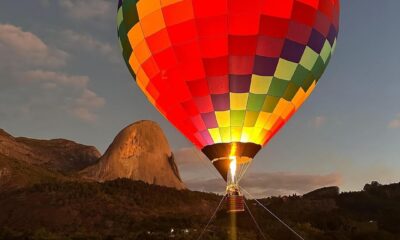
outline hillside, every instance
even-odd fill
[[[14,159],[51,170],[64,173],[69,173],[81,170],[84,168],[97,162],[100,156],[99,151],[94,147],[81,144],[65,139],[60,139],[42,140],[23,137],[14,137],[0,128],[0,154],[11,159]]]
[[[25,189],[8,192],[0,196],[0,226],[3,226],[0,235],[0,239],[195,239],[222,197],[217,195],[162,187],[124,179],[101,183],[87,182],[72,182],[39,184]],[[260,200],[284,219],[307,239],[361,239],[366,240],[371,239],[400,239],[400,183],[384,186],[366,184],[366,190],[359,192],[343,193],[336,195],[317,194],[312,197],[293,196],[280,198],[274,197]],[[268,239],[283,240],[297,239],[284,228],[251,200],[247,202]],[[228,239],[229,217],[222,209],[202,239]],[[262,239],[258,234],[248,214],[243,212],[237,216],[239,239]]]

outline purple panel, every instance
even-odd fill
[[[201,131],[200,133],[202,137],[207,144],[208,145],[210,145],[214,143],[208,131],[209,130],[203,130],[205,131]]]
[[[213,128],[217,128],[218,126],[218,125],[214,112],[211,112],[207,113],[202,113],[201,116],[205,124],[208,129]]]
[[[334,41],[337,36],[337,32],[334,26],[335,25],[331,25],[327,38],[327,39],[331,45],[331,47],[334,43]]]
[[[285,43],[281,56],[284,59],[294,62],[298,63],[300,60],[302,56],[305,49],[305,46],[303,45],[290,40],[286,40]]]
[[[119,0],[118,3],[118,10],[120,8],[122,4],[122,0]]]
[[[273,76],[275,72],[279,59],[280,58],[270,58],[256,55],[255,60],[253,73],[262,76]]]
[[[308,45],[309,47],[315,51],[315,52],[320,53],[324,44],[325,39],[323,35],[316,30],[314,28],[312,31]]]
[[[230,92],[237,93],[244,93],[249,92],[250,88],[251,80],[251,75],[229,75]]]
[[[219,94],[211,95],[212,100],[215,112],[216,111],[225,111],[230,109],[230,97],[229,93],[225,93],[227,94]]]

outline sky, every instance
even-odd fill
[[[149,119],[158,122],[164,131],[176,156],[181,175],[189,188],[198,190],[220,192],[224,191],[224,183],[204,156],[198,156],[190,143],[148,103],[130,75],[121,56],[116,33],[116,0],[1,0],[0,5],[0,127],[13,135],[44,139],[64,138],[95,146],[103,153],[117,133],[126,126],[138,120]],[[296,193],[301,194],[319,187],[337,185],[344,191],[361,190],[366,183],[376,180],[382,183],[400,182],[400,46],[399,16],[400,0],[352,0],[341,2],[341,27],[336,52],[315,91],[299,111],[256,157],[244,178],[242,183],[245,188],[258,196],[280,195]]]

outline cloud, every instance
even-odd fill
[[[54,90],[58,88],[63,90],[63,92],[69,92],[68,97],[73,100],[64,102],[61,107],[64,107],[72,116],[89,123],[95,122],[97,118],[95,111],[101,109],[105,104],[105,99],[99,96],[94,92],[88,88],[88,86],[90,79],[88,76],[82,76],[68,75],[63,73],[50,71],[38,70],[26,71],[22,76],[25,82],[38,85],[47,90]]]
[[[17,67],[26,66],[56,67],[64,66],[68,57],[67,53],[59,49],[50,47],[46,44],[36,35],[30,32],[24,31],[19,27],[9,24],[0,24],[0,60],[1,68]]]
[[[311,122],[312,127],[316,128],[320,128],[324,125],[326,124],[327,120],[328,119],[324,116],[318,116],[314,118],[313,118]]]
[[[303,194],[316,189],[327,186],[336,186],[341,184],[342,180],[342,176],[336,173],[321,175],[305,174],[289,172],[265,172],[263,173],[259,172],[257,173],[252,173],[245,175],[240,185],[254,196],[257,197],[261,197],[296,194]],[[184,182],[190,189],[204,191],[221,193],[225,191],[225,182],[218,178],[204,179],[195,178]]]
[[[388,127],[388,128],[395,129],[399,129],[400,127],[400,113],[398,114],[397,114],[395,118],[389,122]]]
[[[119,62],[121,57],[119,53],[114,46],[108,43],[103,42],[97,39],[91,35],[84,33],[80,33],[70,30],[65,30],[60,33],[60,35],[63,43],[69,45],[69,47],[77,48],[81,51],[85,51],[98,53],[108,58],[113,62]]]
[[[176,163],[181,167],[183,167],[187,166],[191,167],[194,165],[200,165],[202,160],[203,161],[210,162],[207,158],[201,151],[194,147],[185,147],[174,151],[174,155]]]
[[[82,20],[101,18],[103,18],[110,15],[112,11],[114,6],[114,1],[106,0],[59,0],[59,5],[66,11],[69,16],[75,19]]]

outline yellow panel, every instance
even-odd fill
[[[139,19],[141,19],[155,11],[161,9],[161,4],[160,0],[140,0],[142,1],[138,1],[137,6],[136,4],[139,17]]]
[[[219,128],[220,127],[229,127],[230,125],[230,112],[229,110],[227,111],[216,111],[215,113]]]
[[[265,136],[265,134],[268,132],[264,129],[260,128],[254,128],[252,137],[251,138],[254,143],[259,144],[263,144],[263,140]]]
[[[291,80],[298,65],[299,64],[288,61],[284,59],[279,59],[279,60],[274,76],[280,79],[285,80]]]
[[[141,20],[141,24],[143,32],[146,37],[150,36],[159,31],[165,28],[165,24],[163,15],[161,10],[152,13]]]
[[[231,127],[231,141],[236,142],[240,141],[241,137],[242,129],[242,127]]]
[[[256,122],[255,127],[259,128],[263,128],[271,116],[273,114],[265,112],[260,112]]]
[[[293,98],[291,102],[295,105],[296,110],[298,110],[300,107],[304,102],[306,98],[306,95],[303,89],[301,88],[299,88],[298,92],[296,94]]]
[[[253,74],[252,76],[250,90],[251,93],[260,94],[266,94],[268,91],[273,77],[271,76],[263,76],[255,75]]]
[[[220,133],[219,128],[211,128],[213,129],[208,129],[209,132],[215,144],[216,143],[220,143],[221,141],[221,137]]]
[[[218,130],[220,130],[220,134],[222,142],[227,143],[231,142],[231,132],[230,127],[223,127]]]
[[[253,127],[256,123],[259,113],[260,112],[246,111],[245,119],[244,124],[245,127]]]
[[[247,142],[251,141],[251,137],[253,132],[253,128],[251,127],[244,127],[242,131],[241,138],[240,142]]]
[[[137,23],[130,29],[127,35],[132,49],[135,49],[140,43],[144,41],[144,37],[142,29],[140,23]]]
[[[233,110],[245,110],[247,105],[248,93],[230,93],[230,109]]]
[[[311,71],[314,66],[316,61],[317,61],[319,55],[315,52],[309,47],[307,46],[300,61],[300,65],[301,65],[307,69]]]

